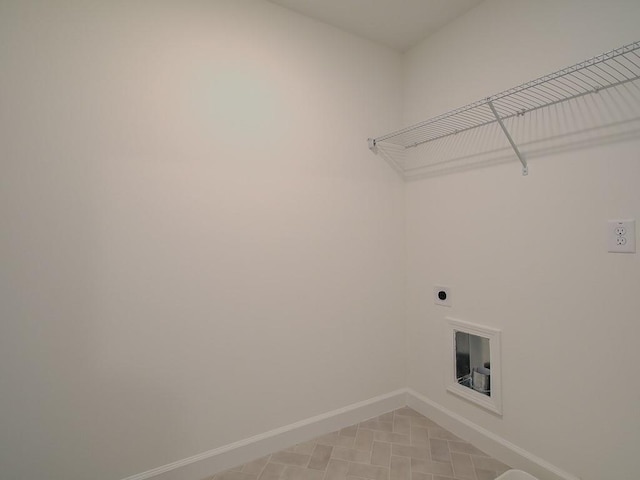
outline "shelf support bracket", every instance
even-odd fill
[[[518,158],[522,164],[523,168],[522,172],[523,176],[528,175],[528,166],[526,161],[522,155],[510,134],[496,110],[491,100],[487,100],[487,103],[502,130]]]

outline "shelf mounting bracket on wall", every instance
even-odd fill
[[[497,122],[502,130],[518,158],[522,164],[523,167],[522,174],[524,176],[528,175],[528,166],[526,161],[514,141],[495,108],[490,98],[488,98],[487,103],[492,112],[495,117]]]

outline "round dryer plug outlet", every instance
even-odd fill
[[[442,306],[451,307],[451,292],[449,287],[441,286],[434,286],[434,303]]]

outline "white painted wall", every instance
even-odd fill
[[[535,159],[525,179],[515,163],[407,183],[405,230],[403,187],[389,168],[366,150],[365,138],[397,128],[402,107],[407,125],[636,39],[640,5],[635,1],[560,1],[488,0],[408,53],[402,71],[399,55],[259,1],[174,2],[0,1],[0,261],[0,462],[3,478],[118,479],[407,385],[438,403],[584,479],[634,479],[636,446],[640,443],[639,388],[632,380],[639,323],[640,256],[606,254],[604,227],[607,218],[640,217],[638,142],[621,143]],[[444,392],[442,331],[444,314],[503,329],[504,417],[496,417]],[[434,284],[451,285],[456,305],[447,311],[430,303]],[[405,232],[407,253],[407,376],[405,380],[403,289]]]
[[[406,190],[408,279],[408,385],[430,399],[561,468],[586,480],[609,478],[631,480],[638,477],[637,448],[640,443],[640,386],[634,380],[640,331],[640,255],[607,254],[605,228],[607,219],[640,217],[640,144],[637,140],[541,157],[531,161],[529,177],[522,177],[517,159],[512,163],[410,182]],[[488,0],[410,51],[405,58],[404,124],[409,124],[439,114],[619,46],[638,40],[639,1],[560,1]],[[446,316],[502,328],[503,414],[502,419],[445,392],[442,365],[446,358],[442,329]],[[431,296],[434,285],[450,285],[455,305],[450,309],[434,306]]]
[[[65,0],[45,1],[0,1],[0,241],[0,462],[2,479],[119,479],[404,386],[403,261],[403,185],[392,170],[368,151],[366,137],[400,126],[401,56],[263,1],[151,2]]]

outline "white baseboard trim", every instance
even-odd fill
[[[433,401],[411,389],[407,389],[407,405],[458,436],[473,444],[498,460],[517,469],[523,470],[543,480],[581,480],[576,476],[571,474],[523,449],[494,433],[470,421],[458,414]]]
[[[525,450],[411,389],[401,389],[309,418],[208,451],[138,474],[128,477],[122,480],[202,480],[214,474],[293,445],[388,412],[407,405],[499,460],[515,468],[526,471],[542,480],[581,480],[576,476],[571,474]]]
[[[128,477],[122,480],[201,480],[216,473],[250,461],[293,445],[388,412],[407,405],[407,389],[400,389],[395,391],[309,418],[208,451],[138,474]]]

